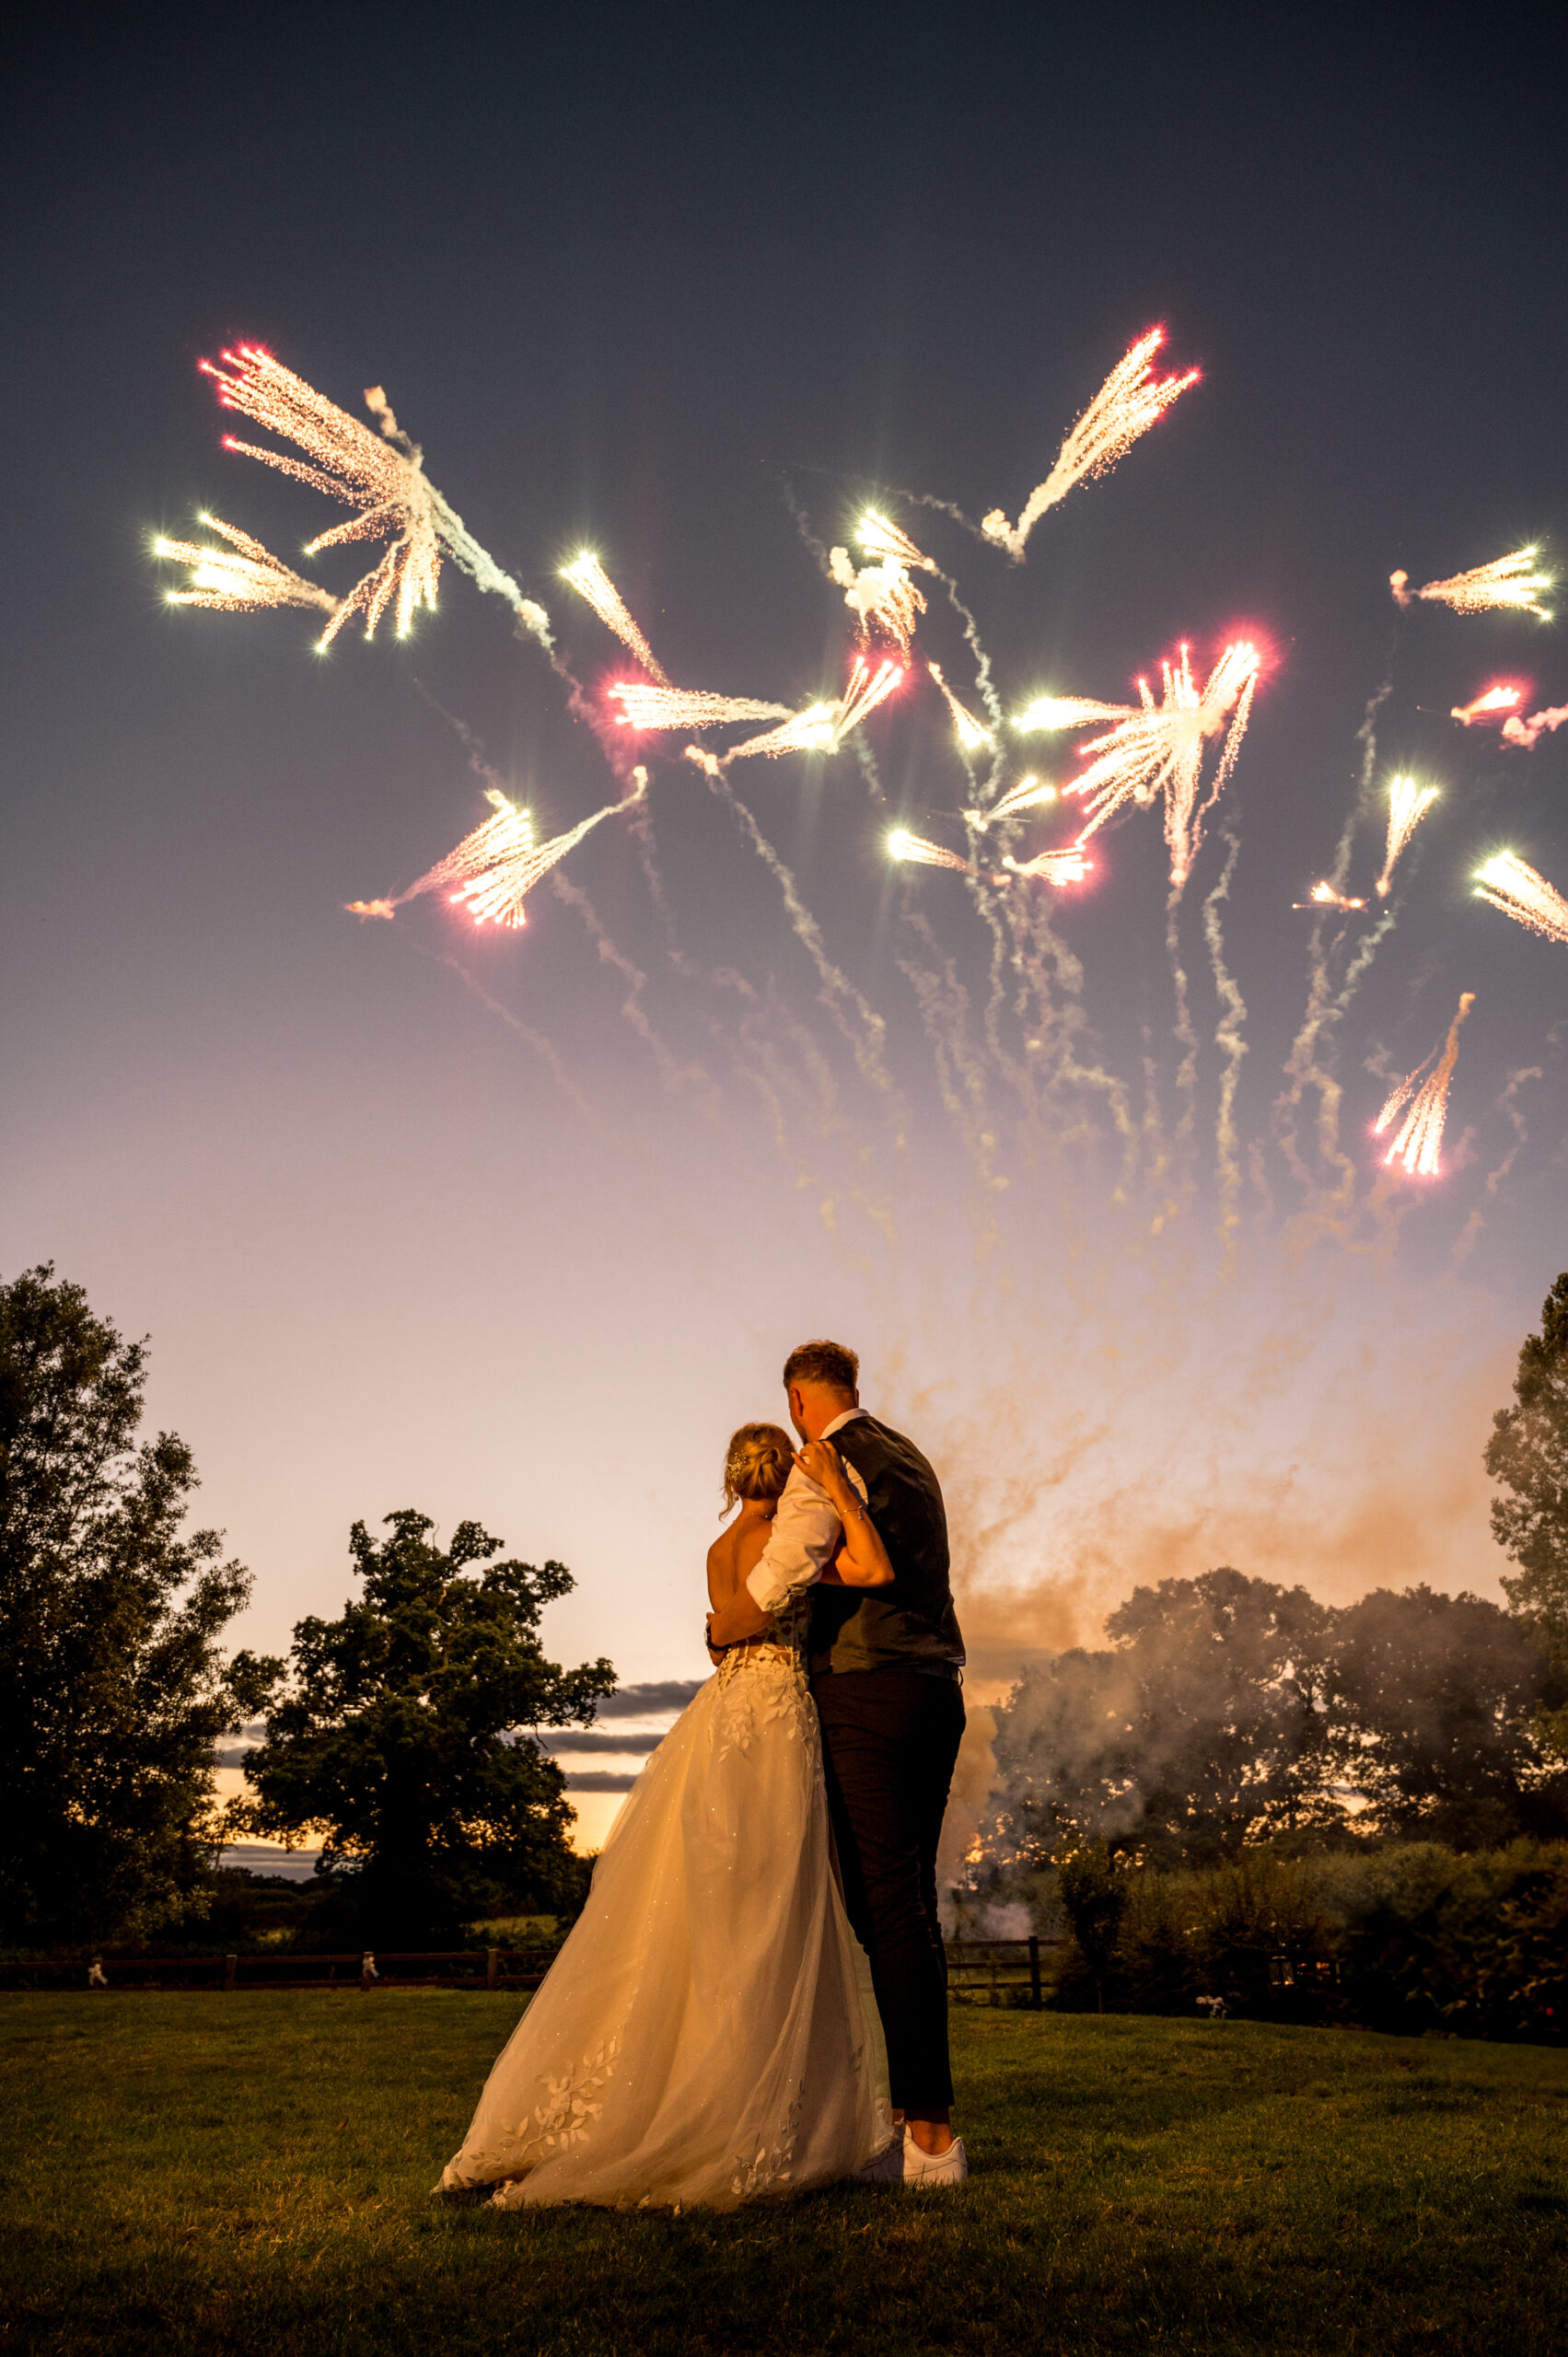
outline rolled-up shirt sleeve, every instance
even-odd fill
[[[761,1610],[773,1612],[818,1581],[837,1552],[842,1535],[840,1517],[823,1492],[796,1467],[792,1470],[781,1498],[766,1550],[746,1582],[747,1588]]]

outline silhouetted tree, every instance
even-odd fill
[[[0,1938],[30,1945],[131,1932],[193,1890],[211,1852],[215,1740],[254,1703],[250,1686],[226,1674],[216,1641],[249,1593],[249,1577],[210,1529],[179,1535],[197,1480],[189,1448],[167,1432],[137,1447],[147,1353],[90,1311],[84,1292],[41,1265],[0,1288]]]
[[[446,1552],[430,1543],[430,1518],[408,1510],[386,1517],[394,1535],[378,1546],[357,1522],[350,1543],[365,1588],[335,1621],[312,1617],[296,1623],[286,1686],[267,1716],[265,1740],[245,1763],[256,1797],[242,1820],[265,1835],[322,1835],[324,1871],[355,1870],[346,1892],[365,1936],[387,1945],[456,1934],[465,1921],[509,1905],[558,1906],[578,1888],[581,1869],[568,1849],[563,1774],[522,1730],[591,1722],[596,1700],[614,1690],[614,1671],[605,1659],[565,1672],[544,1657],[537,1632],[541,1608],[575,1585],[560,1563],[489,1562],[501,1544],[471,1521],[459,1526]],[[282,1662],[246,1663],[257,1680],[282,1681]]]
[[[1103,1841],[1068,1849],[1057,1859],[1059,1900],[1095,1987],[1098,2011],[1105,2012],[1105,1982],[1112,1964],[1128,1898],[1130,1876],[1116,1855]]]
[[[1527,1336],[1520,1351],[1515,1384],[1516,1406],[1497,1411],[1484,1457],[1487,1471],[1509,1493],[1492,1504],[1492,1526],[1495,1538],[1520,1566],[1519,1573],[1502,1582],[1515,1610],[1532,1626],[1559,1670],[1568,1673],[1568,1272],[1559,1275],[1543,1306],[1540,1334]],[[1559,1709],[1553,1724],[1558,1748],[1568,1755],[1568,1711]]]
[[[1376,1829],[1471,1850],[1503,1844],[1523,1833],[1555,1834],[1568,1829],[1568,1777],[1556,1769],[1537,1728],[1539,1713],[1557,1695],[1551,1670],[1531,1631],[1493,1602],[1469,1595],[1447,1596],[1421,1585],[1400,1593],[1376,1590],[1337,1614],[1329,1679],[1329,1704],[1344,1780],[1364,1794]]]

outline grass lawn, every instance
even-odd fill
[[[737,2214],[499,2213],[428,2196],[517,2007],[505,1994],[436,1992],[9,1995],[0,1999],[6,2126],[0,2140],[0,2349],[174,2357],[194,2351],[319,2357],[478,2352],[919,2351],[1315,2351],[1557,2357],[1568,2336],[1568,2052],[1253,2026],[954,2010],[956,2057],[972,2180],[951,2195],[840,2189]]]

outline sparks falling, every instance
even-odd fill
[[[221,403],[308,454],[305,460],[226,435],[225,447],[248,455],[356,510],[350,520],[319,535],[306,547],[308,555],[350,541],[386,540],[389,544],[373,569],[338,603],[319,643],[324,647],[354,613],[363,615],[369,638],[390,605],[398,635],[406,635],[417,610],[435,609],[443,550],[465,568],[482,587],[505,597],[525,626],[548,644],[548,618],[490,558],[424,472],[423,454],[400,427],[381,388],[370,388],[365,398],[380,428],[375,433],[320,394],[259,346],[244,345],[200,366],[214,379]]]
[[[934,662],[927,664],[927,669],[948,706],[961,749],[967,754],[989,748],[993,741],[992,734],[963,704],[947,684],[939,667]]]
[[[901,864],[918,864],[955,870],[963,873],[971,873],[970,864],[960,854],[904,830],[891,830],[886,840],[889,856]]]
[[[1462,726],[1469,726],[1493,719],[1500,719],[1505,714],[1515,711],[1523,700],[1524,690],[1510,684],[1499,684],[1484,691],[1465,706],[1452,708],[1450,717]]]
[[[1202,814],[1216,800],[1231,774],[1247,725],[1261,661],[1255,646],[1240,640],[1226,645],[1202,689],[1195,683],[1186,645],[1176,663],[1162,663],[1162,696],[1157,705],[1146,680],[1139,679],[1140,706],[1111,708],[1119,714],[1114,726],[1079,749],[1083,754],[1099,756],[1063,790],[1081,799],[1085,808],[1084,837],[1095,831],[1130,801],[1147,807],[1160,793],[1165,796],[1165,832],[1170,854],[1172,893],[1182,890],[1201,838]],[[1206,740],[1223,736],[1222,750],[1203,802],[1198,801]]]
[[[753,699],[731,698],[705,691],[648,686],[638,682],[617,682],[608,691],[610,698],[621,705],[620,724],[639,730],[701,730],[714,726],[796,717],[788,706]]]
[[[1012,725],[1019,734],[1051,733],[1071,729],[1095,722],[1117,720],[1125,716],[1132,708],[1086,699],[1043,695],[1037,698],[1015,716]]]
[[[1551,612],[1538,602],[1540,593],[1553,586],[1553,575],[1532,570],[1539,551],[1532,545],[1489,563],[1411,591],[1407,572],[1398,570],[1390,575],[1390,586],[1397,604],[1405,609],[1417,599],[1446,605],[1457,612],[1469,615],[1494,610],[1513,610],[1531,612],[1542,621],[1551,621]]]
[[[1457,1061],[1459,1031],[1474,1001],[1474,993],[1462,994],[1457,1013],[1433,1070],[1427,1074],[1432,1056],[1392,1092],[1374,1126],[1374,1133],[1381,1136],[1403,1109],[1404,1119],[1384,1160],[1386,1167],[1400,1163],[1408,1176],[1439,1177],[1440,1152],[1449,1086]]]
[[[1367,904],[1364,899],[1345,896],[1328,881],[1320,881],[1313,886],[1307,902],[1292,904],[1295,910],[1331,908],[1346,911],[1364,911]]]
[[[1553,941],[1568,944],[1568,901],[1539,874],[1512,853],[1503,853],[1493,857],[1476,873],[1477,895],[1527,927]]]
[[[987,826],[1016,817],[1025,810],[1053,803],[1058,799],[1059,788],[1055,783],[1029,773],[1019,779],[986,810],[970,810],[965,815],[970,822],[983,830]]]
[[[1421,785],[1410,777],[1397,777],[1390,784],[1385,864],[1375,888],[1379,898],[1386,898],[1391,888],[1393,871],[1422,818],[1438,796],[1439,788]]]
[[[855,657],[843,697],[834,702],[816,703],[787,718],[777,727],[735,748],[726,760],[757,757],[776,758],[793,751],[833,752],[839,749],[850,733],[897,690],[905,677],[903,667],[885,659],[874,671],[865,657]]]
[[[981,520],[985,536],[1006,549],[1015,562],[1021,562],[1029,533],[1041,516],[1063,500],[1079,482],[1106,472],[1200,375],[1196,368],[1180,377],[1154,377],[1151,363],[1164,340],[1164,330],[1156,328],[1130,349],[1071,429],[1049,477],[1033,491],[1015,527],[1001,509],[993,510]]]
[[[653,654],[646,640],[595,553],[585,552],[569,565],[562,568],[562,578],[578,592],[604,623],[611,630],[655,680],[668,688],[668,676]]]
[[[388,899],[347,903],[347,911],[363,918],[392,918],[397,909],[419,896],[457,887],[446,894],[452,904],[464,907],[477,923],[494,923],[513,930],[526,924],[525,900],[530,889],[603,819],[640,800],[646,790],[647,772],[640,767],[633,772],[634,791],[622,800],[608,805],[562,834],[539,843],[531,814],[494,787],[485,793],[494,814],[405,891]]]
[[[335,616],[340,602],[324,588],[295,573],[250,536],[203,511],[199,517],[201,525],[230,544],[220,549],[159,537],[152,544],[157,557],[190,567],[190,584],[185,589],[165,592],[166,603],[234,611],[251,611],[277,608],[316,608]]]
[[[1005,855],[1001,865],[1013,875],[1019,877],[1035,877],[1057,887],[1081,882],[1092,872],[1093,864],[1074,846],[1043,852],[1029,860],[1021,862]]]

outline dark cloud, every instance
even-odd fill
[[[623,1794],[631,1790],[636,1779],[633,1773],[600,1771],[588,1771],[567,1775],[566,1786],[567,1792],[594,1792]]]
[[[598,1704],[598,1718],[629,1718],[679,1713],[694,1698],[703,1680],[668,1680],[629,1684]]]

